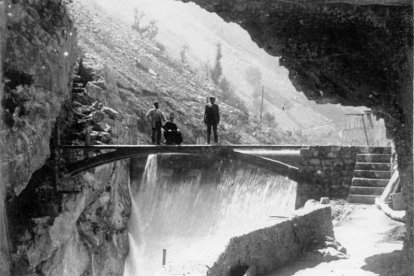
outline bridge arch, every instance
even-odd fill
[[[77,150],[82,149],[87,151],[100,150],[112,150],[109,152],[103,153],[90,158],[86,158],[82,160],[67,165],[63,178],[69,178],[99,166],[112,162],[153,154],[171,154],[196,155],[204,156],[208,159],[221,158],[240,160],[289,178],[296,181],[299,179],[299,168],[268,157],[275,157],[277,151],[289,149],[296,150],[296,158],[300,158],[299,151],[300,147],[296,146],[252,146],[232,145],[220,146],[198,145],[166,146],[143,145],[137,146],[125,145],[127,146],[61,146],[60,148]],[[267,154],[262,150],[268,150]],[[261,149],[260,154],[257,149]]]

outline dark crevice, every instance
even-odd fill
[[[12,254],[16,257],[12,269],[13,275],[22,275],[20,269],[23,267],[28,267],[25,255],[19,256],[19,249],[22,245],[24,247],[32,242],[36,237],[36,233],[40,229],[52,225],[55,217],[57,217],[61,211],[61,207],[62,195],[56,192],[53,174],[52,161],[48,160],[45,166],[34,173],[31,179],[26,187],[19,196],[8,199],[8,214],[11,237],[11,244],[15,246],[12,249]]]
[[[25,73],[5,66],[4,71],[4,81],[5,81],[3,98],[1,99],[1,103],[4,110],[4,122],[8,127],[12,127],[16,125],[16,118],[20,118],[28,115],[28,112],[25,107],[25,104],[29,99],[24,90],[25,89],[18,89],[18,87],[23,87],[29,86],[33,84],[33,76]]]
[[[229,276],[241,276],[245,275],[246,271],[248,270],[249,266],[245,265],[237,265],[239,266],[232,267],[229,272]]]
[[[79,65],[76,74],[77,75],[81,78],[80,81],[83,85],[84,87],[90,80],[91,82],[94,78],[94,76],[93,69],[85,67],[83,64],[83,60],[82,57],[79,61]]]

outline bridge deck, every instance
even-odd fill
[[[299,150],[303,147],[290,145],[285,146],[275,145],[178,145],[160,145],[95,145],[91,146],[58,146],[58,148],[65,149],[81,149],[93,152],[99,150],[105,151],[104,153],[67,165],[67,171],[64,177],[70,177],[104,164],[116,161],[145,155],[154,154],[173,153],[202,155],[211,158],[218,156],[224,156],[227,158],[236,158],[252,164],[261,166],[287,176],[295,172],[297,168],[270,158],[278,155],[278,152],[285,150],[290,150],[294,156],[299,157]]]
[[[154,153],[161,152],[167,152],[172,150],[177,151],[197,150],[210,149],[219,149],[217,148],[226,149],[232,149],[255,150],[261,149],[266,150],[296,149],[300,149],[307,146],[289,145],[234,145],[230,144],[226,145],[221,145],[216,145],[92,145],[88,146],[70,145],[63,145],[57,146],[58,148],[75,149],[98,149],[102,150],[119,149],[128,149],[148,151],[154,151]]]

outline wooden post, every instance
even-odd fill
[[[367,131],[365,122],[364,115],[361,116],[362,120],[363,126],[366,139],[367,146],[369,147],[370,145],[369,146],[369,141]]]
[[[85,158],[89,158],[89,149],[86,147],[90,146],[91,143],[90,142],[91,125],[91,121],[88,120],[86,123],[85,136],[85,144],[86,148],[84,150],[84,156]]]
[[[358,113],[356,114],[346,114],[344,115],[359,116],[361,119],[362,117],[362,122],[365,135],[367,146],[369,146],[369,141],[367,132],[364,118],[364,114]]]
[[[167,250],[165,249],[163,249],[163,253],[162,264],[164,267],[166,263],[166,258]]]
[[[60,187],[59,164],[59,157],[60,135],[59,118],[56,122],[55,133],[54,141],[53,154],[53,160],[54,180],[55,184],[54,188],[56,192]]]
[[[261,132],[262,120],[263,104],[264,92],[264,88],[262,85],[262,92],[260,112],[260,117],[259,128],[259,132]]]

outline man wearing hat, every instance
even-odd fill
[[[206,105],[205,109],[204,120],[205,125],[206,123],[207,129],[207,144],[210,144],[211,130],[211,128],[213,128],[214,138],[214,143],[218,143],[217,125],[219,124],[220,118],[219,112],[219,108],[217,104],[215,104],[215,97],[209,97],[210,103]]]
[[[152,143],[155,144],[160,145],[161,139],[161,131],[162,123],[166,121],[162,111],[159,110],[159,105],[158,101],[153,103],[153,108],[150,109],[146,115],[147,119],[149,120],[151,124],[152,132],[151,139],[152,137]]]

